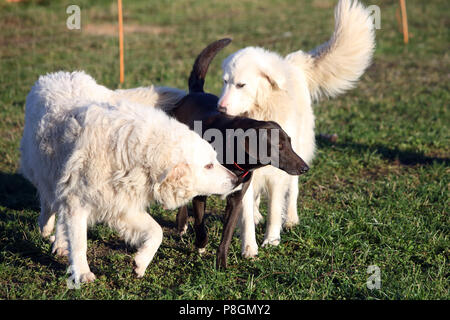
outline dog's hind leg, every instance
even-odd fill
[[[44,197],[44,196],[40,195],[40,203],[41,209],[40,214],[38,220],[40,232],[43,237],[46,238],[50,237],[50,236],[53,231],[55,223],[55,214],[51,209],[50,205]]]
[[[55,253],[60,256],[67,256],[69,252],[67,235],[66,233],[64,219],[64,214],[59,214],[57,218],[55,235],[52,247],[52,253]]]
[[[298,176],[294,176],[290,178],[289,192],[288,199],[287,212],[286,219],[284,223],[284,227],[287,228],[291,228],[298,224],[299,222],[298,214],[297,210],[298,188]]]
[[[147,267],[152,260],[162,241],[163,233],[161,226],[145,211],[134,211],[130,212],[127,212],[120,220],[119,232],[124,236],[126,241],[139,246],[139,247],[134,259],[135,263],[135,268],[134,270],[138,277],[143,277]]]
[[[87,224],[90,211],[86,207],[82,207],[78,199],[72,198],[69,204],[63,204],[58,212],[59,216],[64,215],[64,221],[67,232],[69,245],[69,255],[71,279],[76,283],[83,282],[91,282],[95,280],[95,275],[90,270],[87,260]]]

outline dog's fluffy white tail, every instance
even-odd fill
[[[333,97],[353,87],[369,65],[371,61],[375,45],[375,37],[374,26],[370,11],[357,1],[349,0],[340,0],[335,10],[335,29],[333,35],[329,41],[321,45],[308,53],[300,51],[289,54],[286,58],[286,60],[303,69],[305,73],[312,98],[316,100],[323,95]]]

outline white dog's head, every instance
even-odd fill
[[[219,110],[231,115],[241,115],[250,112],[254,107],[258,105],[258,101],[264,101],[269,94],[275,90],[285,90],[286,81],[284,69],[285,65],[282,58],[276,54],[257,47],[247,47],[236,52],[225,59],[222,65],[224,82],[222,92],[218,104]]]
[[[185,204],[194,197],[200,195],[225,194],[233,190],[238,181],[237,176],[227,169],[218,162],[216,152],[209,143],[204,140],[193,131],[189,131],[193,139],[190,139],[190,143],[184,146],[181,154],[175,155],[177,158],[176,164],[163,178],[159,190],[159,201],[163,204],[166,209],[173,209]]]

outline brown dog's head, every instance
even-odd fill
[[[247,156],[245,164],[241,163],[242,168],[252,163],[258,166],[271,165],[276,167],[292,175],[299,175],[305,173],[310,169],[301,157],[297,155],[292,146],[291,139],[285,131],[276,122],[270,121],[257,121],[250,118],[251,122],[251,127],[245,131],[245,138],[243,138],[241,144]],[[255,130],[253,137],[248,131]],[[257,138],[252,140],[252,137]],[[239,154],[239,149],[236,153]]]
[[[273,121],[267,121],[265,127],[268,130],[270,137],[268,137],[266,141],[268,148],[270,144],[270,146],[272,151],[278,153],[278,166],[275,166],[291,175],[299,175],[305,173],[309,170],[308,166],[300,156],[294,151],[291,143],[291,139],[285,131],[281,127],[279,124]],[[277,139],[270,139],[277,131],[278,137],[278,145],[272,145],[272,141]],[[275,163],[271,164],[274,165]]]

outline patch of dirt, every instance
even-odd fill
[[[175,31],[175,27],[168,27],[153,25],[124,24],[124,33],[141,33],[157,35],[164,34],[170,34]],[[118,36],[118,24],[113,24],[106,23],[102,24],[88,24],[81,27],[81,31],[87,34],[91,35],[114,36]]]

